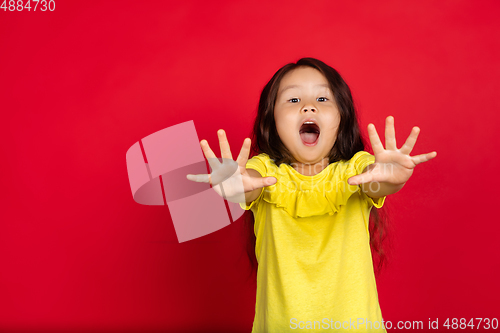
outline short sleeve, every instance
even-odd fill
[[[267,155],[262,154],[253,157],[247,161],[246,168],[256,170],[263,177],[267,177],[267,166],[266,159],[268,159]],[[249,210],[258,205],[258,204],[262,199],[264,192],[264,188],[260,194],[258,198],[253,201],[248,205],[245,203],[240,203],[240,207],[245,210]]]
[[[356,171],[356,174],[361,174],[367,166],[374,163],[376,158],[372,155],[365,151],[359,151],[361,152],[356,153],[351,160],[353,164]]]
[[[373,206],[377,208],[377,209],[382,207],[385,201],[386,196],[378,198],[372,198],[367,195],[362,191],[360,190],[363,196],[367,201],[369,205],[369,206]]]
[[[354,167],[356,171],[356,174],[361,174],[367,166],[375,162],[375,157],[367,152],[363,151],[360,151],[353,156]],[[385,201],[386,196],[378,198],[372,198],[362,191],[361,186],[359,186],[359,190],[363,198],[365,199],[369,206],[373,206],[377,208],[381,208]]]
[[[266,177],[267,173],[267,161],[265,160],[270,159],[266,156],[268,155],[260,154],[262,155],[255,156],[248,160],[246,166],[246,168],[256,170],[262,177]]]

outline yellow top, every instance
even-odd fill
[[[368,221],[371,207],[382,207],[385,197],[374,200],[362,192],[358,186],[352,186],[347,183],[348,178],[362,172],[366,166],[374,162],[374,156],[360,150],[351,160],[332,163],[315,176],[304,176],[284,162],[279,167],[264,153],[250,159],[247,163],[247,168],[257,170],[263,177],[272,176],[277,178],[277,183],[264,189],[258,198],[249,205],[239,204],[246,210],[251,209],[255,217],[256,255],[258,262],[256,306],[252,333],[271,332],[287,332],[329,330],[340,332],[345,330],[365,332],[370,331],[384,332],[369,243]]]

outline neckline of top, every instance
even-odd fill
[[[296,176],[303,180],[313,181],[316,180],[323,178],[336,163],[336,162],[332,163],[331,163],[327,166],[321,171],[318,174],[311,176],[304,175],[300,173],[291,166],[291,165],[283,163],[282,164],[286,166],[287,169],[291,170],[292,173]]]

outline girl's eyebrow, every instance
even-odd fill
[[[293,88],[299,88],[303,86],[300,85],[290,85],[285,87],[278,93],[281,94],[285,91],[285,90]],[[329,84],[320,84],[318,85],[314,86],[316,87],[322,87],[329,88]]]

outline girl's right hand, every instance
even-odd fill
[[[275,184],[277,180],[275,177],[253,177],[247,172],[246,165],[249,156],[251,139],[247,138],[244,141],[238,157],[236,161],[233,160],[228,141],[224,130],[220,129],[218,133],[220,148],[223,162],[221,163],[209,146],[207,140],[202,140],[200,144],[205,156],[207,159],[212,170],[212,174],[200,174],[196,175],[188,174],[187,179],[192,181],[201,182],[209,182],[214,190],[226,200],[237,203],[242,203],[246,202],[246,197],[251,196],[250,192]]]

